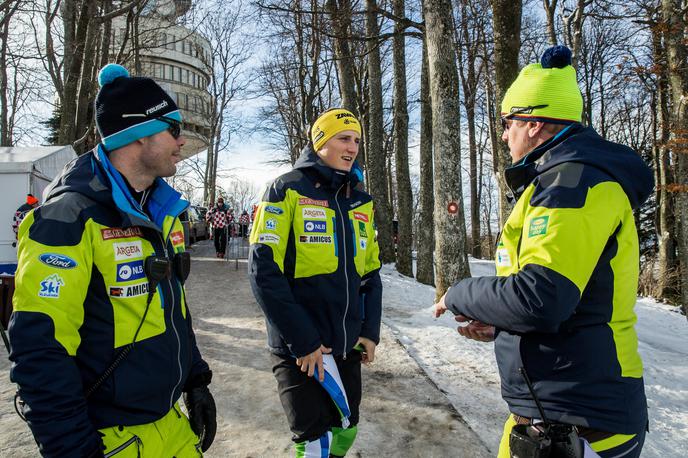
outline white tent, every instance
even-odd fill
[[[71,146],[40,146],[36,147],[0,147],[0,272],[5,264],[16,264],[16,248],[12,246],[15,239],[11,226],[14,214],[18,207],[26,202],[26,196],[29,192],[43,202],[42,193],[48,185],[76,155]]]

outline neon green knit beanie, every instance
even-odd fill
[[[561,45],[547,49],[541,58],[541,62],[528,65],[522,69],[519,75],[507,91],[502,102],[501,111],[503,117],[513,112],[512,119],[548,122],[552,123],[567,124],[574,122],[581,122],[583,106],[582,96],[576,80],[576,71],[571,65],[571,51],[566,47]]]

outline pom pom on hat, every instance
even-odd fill
[[[543,68],[563,68],[572,64],[572,51],[567,47],[562,45],[558,45],[549,48],[544,52],[540,60],[541,66]]]
[[[119,64],[108,64],[101,69],[98,76],[99,85],[102,87],[112,82],[116,79],[120,77],[129,77],[129,73],[127,69]]]

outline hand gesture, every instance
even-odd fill
[[[332,350],[322,345],[312,353],[296,359],[296,364],[300,367],[302,372],[306,372],[309,377],[313,377],[316,366],[318,370],[318,378],[322,383],[324,380],[324,370],[322,354],[329,354]]]
[[[464,337],[474,340],[484,342],[490,342],[495,340],[495,327],[476,320],[473,320],[463,315],[460,314],[455,316],[455,320],[460,323],[468,323],[468,326],[459,326],[457,329],[458,333]]]
[[[362,353],[362,363],[367,364],[374,362],[376,345],[372,340],[364,337],[359,337],[358,340],[357,345],[360,344],[363,346],[364,350]]]

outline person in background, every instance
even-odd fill
[[[265,314],[268,331],[268,342],[279,394],[293,437],[296,457],[344,457],[356,438],[362,389],[361,380],[361,362],[373,362],[379,340],[382,292],[380,276],[379,248],[375,237],[373,200],[370,195],[356,188],[363,175],[355,164],[361,133],[360,122],[344,108],[326,111],[315,122],[311,130],[312,145],[306,147],[290,172],[278,178],[269,186],[258,207],[250,238],[249,275],[254,294]]]
[[[18,239],[18,235],[19,227],[21,223],[28,213],[33,209],[39,206],[39,201],[31,194],[27,194],[26,202],[19,207],[16,211],[13,217],[12,225],[12,229],[15,236],[15,243]],[[14,245],[16,246],[16,242]]]
[[[217,205],[210,210],[209,210],[208,214],[212,224],[214,234],[213,237],[216,250],[216,257],[223,258],[225,255],[227,240],[228,222],[229,210],[222,197],[217,199]]]
[[[169,95],[151,78],[131,77],[124,67],[109,63],[99,73],[100,86],[94,109],[101,143],[66,166],[46,191],[44,204],[28,214],[20,228],[14,309],[9,328],[12,368],[9,376],[18,386],[23,405],[22,410],[43,457],[78,457],[135,456],[150,458],[175,456],[179,458],[198,457],[212,445],[216,428],[216,408],[208,387],[213,375],[197,346],[184,288],[190,265],[179,215],[190,205],[161,178],[174,175],[184,141],[181,113]],[[183,395],[189,418],[181,410],[178,401]]]
[[[505,170],[505,180],[518,200],[501,233],[496,252],[496,276],[467,278],[452,286],[434,307],[436,317],[450,309],[459,321],[468,325],[458,328],[462,337],[482,341],[493,341],[502,384],[502,394],[510,410],[499,450],[499,458],[536,456],[536,449],[514,450],[530,443],[522,437],[543,437],[545,418],[560,434],[552,437],[555,443],[579,436],[570,444],[588,449],[584,456],[636,458],[641,454],[648,422],[642,363],[638,350],[635,307],[639,272],[639,245],[634,213],[653,191],[653,173],[638,154],[626,146],[607,141],[581,122],[583,103],[568,47],[558,46],[546,50],[540,63],[527,65],[507,91],[502,102],[503,140],[508,143],[513,165]],[[536,401],[544,408],[544,419]]]

